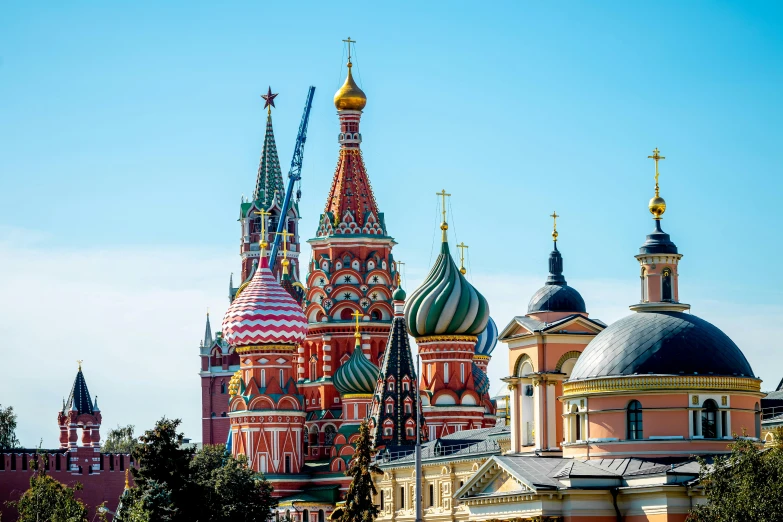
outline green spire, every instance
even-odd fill
[[[284,187],[282,173],[276,147],[270,111],[267,118],[266,130],[257,177],[256,187],[254,193],[253,198],[262,208],[266,209],[270,208],[277,192],[278,202],[281,202],[284,192]]]

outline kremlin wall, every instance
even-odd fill
[[[305,522],[322,522],[339,514],[360,422],[368,420],[382,473],[377,480],[380,521],[415,521],[414,452],[417,437],[423,442],[423,516],[425,520],[684,521],[690,507],[702,500],[695,457],[727,453],[730,440],[739,432],[759,441],[762,431],[762,386],[739,347],[715,326],[691,313],[679,291],[679,266],[684,254],[662,227],[666,206],[659,183],[661,152],[653,150],[655,189],[648,206],[652,230],[629,255],[639,265],[639,296],[628,316],[610,325],[589,314],[589,302],[567,282],[555,214],[545,283],[509,323],[497,325],[490,315],[492,304],[467,279],[451,254],[445,189],[442,193],[441,250],[425,280],[416,288],[403,289],[400,266],[393,253],[395,242],[372,188],[361,150],[361,120],[368,98],[354,81],[349,53],[347,78],[333,98],[337,114],[337,164],[316,231],[308,231],[311,258],[300,259],[300,212],[312,212],[312,206],[287,205],[272,123],[273,92],[266,94],[266,132],[253,196],[239,206],[241,277],[228,285],[230,305],[214,335],[209,315],[199,349],[203,444],[226,444],[233,455],[246,455],[252,468],[271,481],[279,501],[276,518]],[[71,395],[58,415],[61,448],[46,452],[47,467],[58,481],[84,483],[81,497],[92,506],[104,501],[112,510],[125,486],[124,470],[131,465],[130,456],[100,453],[100,409],[89,393],[80,367]],[[0,454],[0,501],[17,498],[29,479],[29,452]],[[508,422],[491,396],[487,368],[498,340],[510,348],[506,374]],[[268,251],[281,225],[286,243],[273,260]],[[421,359],[419,372],[412,340]]]

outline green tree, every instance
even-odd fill
[[[123,427],[119,426],[115,429],[110,430],[106,439],[101,447],[101,451],[105,453],[126,453],[131,454],[139,444],[138,439],[134,435],[134,425],[128,425]]]
[[[211,522],[248,522],[269,520],[272,516],[272,511],[277,505],[277,500],[272,497],[272,486],[263,476],[256,473],[249,467],[245,455],[237,458],[226,454],[225,445],[210,445],[202,448],[196,455],[191,464],[192,477],[198,487],[199,511],[202,515],[201,520],[207,520]]]
[[[0,404],[0,449],[10,449],[19,447],[19,442],[16,436],[15,432],[17,425],[17,418],[12,406],[4,408]]]
[[[749,439],[738,439],[731,446],[731,452],[728,456],[717,456],[712,464],[700,459],[700,486],[704,488],[707,503],[696,507],[691,512],[687,520],[691,522],[731,522],[736,521],[773,522],[783,520],[783,447],[777,446],[762,448]],[[783,433],[777,432],[775,440]]]
[[[382,474],[381,469],[371,461],[374,454],[371,441],[368,421],[362,421],[359,430],[359,436],[356,442],[355,452],[349,468],[345,474],[353,478],[347,493],[345,507],[340,517],[340,522],[373,522],[379,513],[379,508],[374,504],[373,497],[377,492],[373,482],[372,474]]]
[[[15,507],[18,512],[18,522],[88,522],[88,509],[81,501],[75,498],[75,492],[81,489],[81,485],[77,483],[73,488],[67,486],[47,475],[40,465],[39,456],[31,461],[34,472],[30,480],[30,487],[21,497],[18,501],[7,502],[8,506]]]

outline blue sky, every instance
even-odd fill
[[[778,269],[780,216],[783,67],[783,6],[774,2],[624,2],[398,3],[385,7],[364,4],[135,2],[131,4],[5,3],[0,18],[0,256],[8,270],[0,283],[0,327],[14,367],[28,368],[39,343],[50,392],[26,407],[17,392],[29,375],[10,375],[0,387],[0,404],[16,403],[27,443],[56,439],[52,412],[71,384],[73,360],[83,357],[90,386],[121,403],[119,388],[163,387],[142,400],[162,404],[169,386],[194,395],[178,404],[123,413],[102,404],[111,425],[130,420],[143,427],[164,413],[185,418],[189,435],[199,439],[196,346],[207,305],[222,314],[228,274],[237,270],[239,196],[252,192],[266,117],[259,96],[269,85],[279,94],[273,118],[281,161],[287,170],[308,84],[317,86],[304,161],[301,231],[314,234],[337,160],[337,121],[331,98],[345,77],[343,37],[357,39],[356,76],[369,98],[362,122],[363,150],[375,193],[391,234],[397,238],[396,256],[408,263],[410,287],[422,280],[432,259],[438,189],[452,192],[453,238],[468,243],[472,278],[489,300],[499,326],[524,311],[530,295],[545,278],[552,210],[557,210],[566,277],[581,290],[591,312],[605,320],[617,320],[637,297],[637,249],[653,226],[645,206],[653,191],[653,164],[646,157],[655,146],[668,158],[661,163],[661,192],[669,205],[663,224],[685,256],[681,264],[681,299],[733,336],[769,388],[783,375],[778,357],[783,273]],[[56,291],[63,330],[45,333],[29,311]],[[508,367],[500,351],[490,367],[495,389]]]

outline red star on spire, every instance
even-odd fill
[[[271,91],[271,85],[268,89],[268,93],[265,95],[261,95],[261,96],[265,101],[264,109],[270,106],[275,108],[274,100],[278,95],[278,93],[273,94]]]

